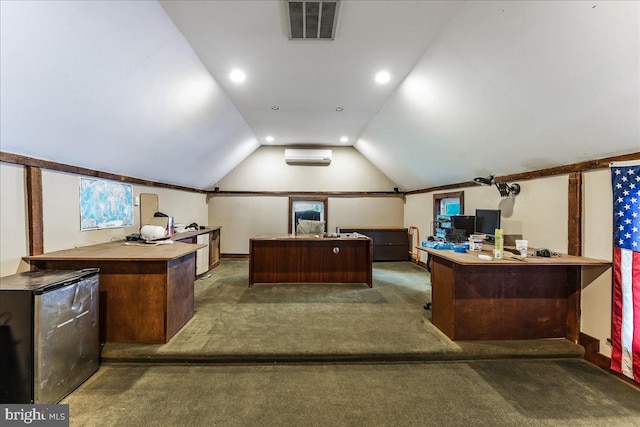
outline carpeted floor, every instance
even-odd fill
[[[375,263],[373,289],[362,285],[257,285],[249,290],[247,260],[225,260],[204,280],[196,281],[196,312],[194,317],[167,345],[107,344],[102,351],[103,363],[98,372],[60,403],[70,405],[70,426],[84,426],[408,426],[640,426],[640,390],[580,359],[583,348],[562,339],[537,340],[452,342],[430,323],[429,314],[422,306],[430,297],[429,273],[412,263]]]
[[[501,342],[453,342],[430,323],[430,312],[422,307],[430,298],[430,277],[426,270],[410,262],[374,263],[374,286],[347,284],[258,284],[248,289],[248,261],[244,259],[223,259],[222,263],[210,272],[210,278],[196,281],[194,317],[165,345],[107,343],[102,350],[102,361],[110,363],[125,362],[251,362],[382,361],[442,360],[502,357],[580,357],[583,349],[563,339]]]
[[[103,366],[92,378],[62,402],[70,405],[71,426],[279,426],[576,426],[637,426],[640,419],[640,391],[580,359],[530,360],[395,364],[230,365],[189,366],[136,364]]]

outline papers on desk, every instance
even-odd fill
[[[517,255],[506,252],[503,257],[503,260],[516,260],[526,262],[526,258],[519,255]],[[494,259],[489,255],[484,254],[480,254],[479,253],[478,258],[484,260],[491,261]]]

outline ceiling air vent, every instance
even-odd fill
[[[311,1],[287,0],[288,4],[289,28],[289,39],[294,40],[301,39],[320,40],[318,39],[333,40],[335,36],[335,27],[337,20],[338,4],[340,0]]]
[[[285,149],[285,160],[287,164],[292,165],[330,165],[332,158],[332,149]]]

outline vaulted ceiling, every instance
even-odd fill
[[[502,175],[640,151],[640,9],[638,1],[578,1],[556,2],[520,1],[384,1],[340,0],[334,40],[289,40],[286,0],[231,1],[0,2],[0,150],[130,176],[198,188],[210,188],[262,144],[331,146],[352,145],[405,191],[464,181],[478,175]],[[233,68],[243,70],[247,79],[240,85],[228,79]],[[391,80],[381,85],[373,81],[377,71],[388,71]]]

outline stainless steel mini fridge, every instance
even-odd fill
[[[57,403],[95,372],[99,365],[98,305],[99,291],[98,282],[99,278],[98,269],[86,269],[77,271],[46,271],[26,272],[0,278],[0,403],[27,403],[50,404]]]

